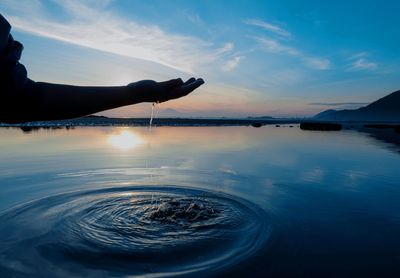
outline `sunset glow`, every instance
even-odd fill
[[[108,143],[112,146],[118,149],[125,150],[129,150],[135,148],[139,146],[144,142],[141,138],[131,131],[125,130],[122,131],[116,134],[110,135],[108,138]]]

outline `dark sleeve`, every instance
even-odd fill
[[[3,53],[3,52],[8,44],[8,38],[10,33],[11,27],[7,20],[0,14],[0,54]]]
[[[4,17],[0,15],[0,107],[1,121],[9,120],[10,121],[18,121],[14,114],[16,110],[21,111],[17,117],[24,117],[23,113],[28,113],[31,108],[35,103],[34,93],[32,94],[35,84],[35,83],[27,78],[27,72],[24,66],[19,63],[23,49],[23,45],[17,41],[15,41],[10,33],[11,26]]]
[[[23,45],[19,42],[14,40],[12,36],[9,32],[11,27],[10,25],[4,17],[0,15],[0,82],[0,86],[3,92],[15,91],[25,86],[27,82],[27,72],[25,68],[19,61],[21,57],[23,49]]]
[[[27,80],[27,73],[26,69],[23,65],[19,63],[22,53],[23,49],[23,45],[18,41],[14,41],[13,37],[9,34],[8,44],[3,55],[1,59],[5,73],[5,77],[9,81],[11,87],[21,88],[26,84]]]

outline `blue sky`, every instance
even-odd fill
[[[31,78],[35,80],[87,85],[119,85],[143,78],[160,80],[178,77],[186,78],[192,75],[205,78],[207,84],[192,95],[183,99],[162,104],[160,115],[195,116],[250,116],[262,115],[285,116],[307,116],[329,108],[354,108],[374,100],[400,88],[400,30],[398,26],[399,1],[243,1],[235,0],[227,1],[205,0],[201,1],[177,0],[161,1],[111,0],[1,0],[0,11],[12,23],[14,37],[26,45],[22,62],[27,66]],[[149,105],[139,105],[110,111],[103,114],[115,116],[148,116],[150,110]]]

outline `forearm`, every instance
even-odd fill
[[[142,101],[139,97],[139,93],[135,93],[132,89],[128,90],[127,86],[105,87],[94,87],[74,86],[30,81],[21,91],[12,93],[14,99],[7,104],[10,105],[1,111],[6,114],[4,121],[11,122],[41,121],[52,120],[57,120],[81,117],[90,114],[127,105],[138,103]]]
[[[43,117],[51,120],[56,119],[75,118],[102,111],[128,105],[140,102],[140,99],[130,92],[126,86],[110,87],[90,87],[63,85],[37,82],[33,91],[32,94],[38,97],[38,104],[41,109]]]

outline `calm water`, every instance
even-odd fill
[[[306,132],[297,128],[267,126],[259,129],[247,127],[192,127],[124,128],[79,128],[71,130],[42,130],[25,134],[19,129],[0,129],[0,277],[143,276],[242,276],[263,277],[269,276],[308,277],[398,277],[400,272],[400,154],[397,147],[384,136],[353,131],[331,132]]]

